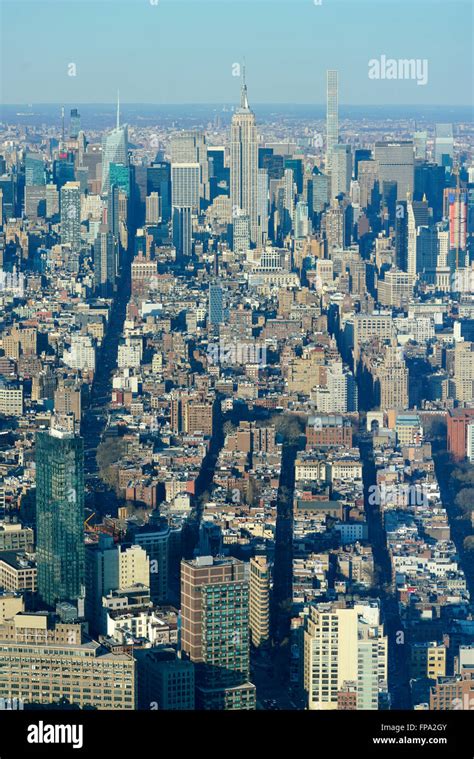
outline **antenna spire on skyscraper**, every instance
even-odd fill
[[[244,60],[243,68],[242,77],[241,102],[241,107],[245,109],[249,108],[247,91],[246,78],[246,66]]]

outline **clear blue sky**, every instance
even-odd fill
[[[467,0],[323,0],[319,6],[311,0],[157,0],[115,0],[1,0],[2,53],[0,97],[2,103],[57,103],[112,102],[119,86],[123,102],[172,103],[234,102],[238,97],[239,80],[232,76],[232,64],[246,60],[250,101],[256,103],[323,103],[325,98],[325,69],[336,68],[340,71],[340,103],[349,104],[467,105],[472,102],[472,3]],[[427,59],[429,76],[426,86],[418,86],[416,81],[376,80],[368,78],[368,60],[381,57]],[[76,76],[67,76],[70,62],[76,64]]]

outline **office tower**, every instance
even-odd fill
[[[255,709],[255,687],[249,681],[249,587],[245,575],[245,563],[233,558],[216,559],[210,556],[202,556],[190,561],[184,559],[181,564],[181,598],[182,620],[181,647],[183,651],[196,666],[197,707],[204,709]]]
[[[426,198],[430,207],[433,212],[432,219],[435,224],[443,218],[443,197],[445,186],[445,181],[446,174],[444,168],[433,163],[423,162],[415,164],[414,175],[414,189],[413,200],[420,201]]]
[[[46,185],[33,185],[25,187],[24,206],[25,216],[31,219],[37,219],[40,217],[45,217],[46,213]]]
[[[439,165],[443,166],[451,164],[454,153],[454,144],[452,124],[435,124],[434,162]]]
[[[124,166],[128,165],[128,134],[127,125],[120,126],[120,108],[118,99],[117,106],[117,114],[116,127],[108,134],[104,136],[102,144],[102,175],[101,194],[108,194],[110,187],[110,163],[125,165]]]
[[[250,234],[251,242],[256,244],[258,240],[258,204],[257,200],[258,188],[258,140],[255,117],[248,104],[247,89],[244,72],[240,106],[233,114],[231,126],[230,163],[230,195],[233,212],[241,211],[248,214],[250,218]]]
[[[113,162],[111,162],[109,166],[109,188],[116,187],[125,192],[127,197],[131,198],[131,167],[125,164]]]
[[[269,147],[258,147],[258,167],[266,170],[270,179],[275,179],[277,180],[283,178],[284,170],[284,155],[274,154],[273,148]]]
[[[246,254],[250,247],[250,216],[246,213],[237,211],[233,216],[232,230],[233,228],[233,252],[235,253]]]
[[[462,402],[472,402],[474,398],[474,342],[464,341],[458,341],[455,346],[454,355],[454,374],[453,379],[455,400]]]
[[[225,147],[221,146],[208,146],[207,150],[209,165],[209,177],[213,178],[219,182],[225,181],[228,177],[228,171],[225,167]]]
[[[436,283],[436,269],[438,264],[439,250],[439,244],[438,229],[433,226],[426,227],[422,226],[417,229],[416,250],[416,271],[419,276],[421,281],[435,285]]]
[[[171,171],[172,201],[172,206],[176,208],[181,208],[185,207],[190,208],[197,213],[199,206],[200,167],[198,163],[183,163],[181,164],[171,164]]]
[[[209,175],[210,195],[209,200],[212,202],[217,196],[222,195],[230,196],[230,168],[225,165],[225,147],[208,147]]]
[[[108,230],[106,225],[101,225],[93,246],[94,272],[94,280],[96,288],[103,297],[110,297],[113,293],[117,272],[117,244],[113,234]]]
[[[76,107],[70,111],[70,126],[69,135],[71,139],[77,139],[79,135],[81,128],[81,120],[80,115]]]
[[[150,586],[150,594],[154,603],[162,603],[170,597],[170,571],[172,564],[171,559],[174,548],[172,543],[180,539],[180,532],[171,530],[166,520],[154,514],[145,526],[133,530],[133,540],[136,545],[141,547],[145,550],[149,560]]]
[[[269,214],[269,180],[267,171],[262,168],[258,168],[257,187],[257,218],[258,232],[257,247],[264,247],[268,238]]]
[[[209,284],[209,323],[216,325],[224,323],[224,313],[223,290],[222,286],[218,284]]]
[[[45,164],[42,155],[38,153],[27,153],[25,157],[25,182],[26,186],[33,186],[44,185],[46,184],[45,169]]]
[[[379,184],[381,187],[383,182],[392,180],[397,182],[397,200],[406,200],[408,192],[412,196],[414,181],[414,159],[413,142],[409,141],[393,141],[391,142],[376,142],[374,150],[374,159],[378,165],[378,172]]]
[[[60,190],[65,183],[75,181],[75,168],[72,153],[60,153],[58,159],[53,162],[53,182]]]
[[[384,411],[390,409],[403,410],[409,408],[408,387],[408,371],[403,356],[400,349],[395,343],[386,347],[382,364],[380,368],[377,372],[378,388],[378,393],[380,401],[377,405]]]
[[[380,279],[377,284],[377,300],[381,305],[400,308],[407,305],[413,294],[413,277],[403,270],[399,270],[395,267],[385,273],[384,280]]]
[[[160,196],[162,221],[166,224],[171,220],[171,164],[162,160],[161,162],[153,163],[146,171],[146,194],[149,195],[153,192],[157,192]]]
[[[83,534],[84,500],[83,441],[81,437],[54,428],[47,432],[38,432],[36,439],[36,514],[38,593],[44,603],[51,606],[63,601],[77,601],[84,596],[84,538]]]
[[[192,130],[174,133],[171,138],[171,164],[189,164],[198,163],[200,168],[199,173],[199,183],[200,187],[199,192],[201,198],[209,201],[209,169],[207,143],[205,133]]]
[[[302,239],[306,238],[309,234],[309,228],[308,207],[307,203],[302,201],[298,201],[296,205],[295,214],[295,239]]]
[[[356,605],[352,608],[336,608],[328,604],[310,605],[309,613],[305,619],[303,638],[304,672],[303,678],[309,709],[322,710],[338,710],[338,695],[345,693],[352,683],[356,694],[354,707],[358,710],[377,710],[379,706],[379,690],[386,689],[387,671],[387,639],[379,619],[379,609],[374,605]]]
[[[320,172],[315,167],[310,181],[312,186],[312,207],[308,197],[308,202],[310,209],[312,208],[313,213],[321,214],[329,203],[329,187],[330,183],[327,175]]]
[[[363,161],[371,161],[372,155],[372,151],[369,149],[365,149],[359,148],[354,151],[354,177],[357,181],[359,177],[358,172],[359,167],[359,163]]]
[[[180,206],[182,207],[173,207],[172,227],[173,239],[173,244],[176,250],[176,260],[180,261],[191,257],[192,253],[192,207]]]
[[[65,702],[80,708],[88,707],[99,710],[132,710],[136,708],[135,659],[127,653],[113,654],[98,642],[87,639],[78,623],[60,621],[56,615],[42,612],[27,614],[18,614],[0,624],[0,667],[2,674],[0,681],[0,699],[17,698],[28,704],[58,705]]]
[[[397,193],[397,184],[393,179],[388,181],[384,181],[382,185],[382,210],[384,225],[386,232],[395,226],[397,203],[396,197]]]
[[[329,173],[332,171],[332,151],[335,145],[337,145],[339,137],[338,131],[338,72],[335,70],[327,70],[327,97],[326,120],[326,172]]]
[[[15,214],[16,202],[17,197],[16,196],[17,191],[16,180],[13,175],[4,175],[0,177],[0,189],[2,193],[2,198],[3,216],[4,220],[8,220],[9,218],[13,218]]]
[[[153,192],[146,197],[146,214],[145,218],[146,224],[155,225],[159,224],[161,217],[160,210],[161,200],[158,192]]]
[[[367,209],[372,205],[373,199],[373,192],[376,185],[378,185],[378,166],[376,162],[372,160],[361,160],[358,165],[358,179],[360,191],[360,207],[363,209]]]
[[[427,142],[428,134],[426,130],[422,131],[415,131],[413,136],[413,140],[415,155],[415,159],[425,161],[426,159]]]
[[[303,182],[304,174],[303,163],[302,159],[298,158],[284,158],[284,169],[291,169],[293,173],[293,177],[296,187],[296,191],[299,196],[303,193]]]
[[[59,192],[54,184],[47,184],[46,187],[46,217],[50,218],[59,214]]]
[[[333,146],[331,152],[332,156],[331,161],[331,193],[332,197],[336,197],[343,192],[346,196],[349,192],[352,173],[352,155],[350,145],[345,145],[339,144]]]
[[[407,201],[398,201],[395,222],[395,262],[397,267],[403,272],[407,272],[408,264],[408,214]]]
[[[445,292],[449,292],[451,288],[451,272],[448,264],[449,260],[449,231],[446,224],[440,222],[437,226],[438,248],[438,257],[436,271],[436,288]]]
[[[78,182],[68,182],[61,188],[60,195],[60,218],[61,240],[62,244],[70,244],[73,251],[77,252],[81,244],[81,199],[80,186]]]
[[[107,226],[114,236],[122,244],[122,248],[127,246],[123,244],[123,234],[127,227],[130,207],[129,196],[125,191],[115,184],[111,184],[107,199]]]
[[[327,246],[329,257],[333,248],[342,249],[344,246],[344,210],[340,204],[336,201],[333,201],[333,205],[325,211],[322,223],[322,227],[327,241]]]
[[[451,257],[452,267],[458,268],[463,265],[467,242],[467,204],[468,200],[466,190],[451,188],[446,193],[447,197],[450,239],[449,244],[452,252]]]
[[[429,211],[429,207],[427,201],[412,201],[407,203],[407,272],[415,278],[417,271],[418,229],[423,226],[426,227],[430,225],[431,219]]]
[[[283,180],[283,209],[282,228],[283,234],[289,233],[293,228],[295,200],[295,187],[293,169],[285,169]]]
[[[251,643],[254,647],[258,647],[269,641],[270,635],[270,568],[266,556],[255,556],[250,561],[250,582],[249,609],[249,622]]]

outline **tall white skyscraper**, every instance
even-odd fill
[[[172,206],[178,208],[188,207],[193,209],[193,211],[197,211],[199,207],[200,177],[200,168],[199,163],[180,163],[172,164],[171,170],[172,180]]]
[[[338,142],[338,70],[327,70],[327,102],[326,125],[327,134],[326,135],[326,172],[331,171],[332,149]]]
[[[102,146],[102,181],[101,190],[102,194],[108,193],[110,188],[110,183],[109,179],[110,173],[110,163],[128,165],[128,132],[127,125],[120,126],[120,104],[118,98],[117,105],[117,114],[116,127],[109,134],[104,136]]]
[[[185,164],[198,163],[200,167],[200,196],[208,200],[209,198],[209,168],[206,138],[204,133],[196,130],[186,130],[172,135],[171,140],[171,164]]]
[[[244,72],[240,106],[233,115],[231,125],[230,163],[230,192],[232,207],[234,212],[242,211],[250,216],[250,234],[252,243],[258,243],[258,140],[255,117],[254,113],[249,108]]]

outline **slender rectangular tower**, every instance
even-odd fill
[[[326,171],[331,172],[332,148],[338,144],[338,70],[327,70],[327,115],[326,124],[327,128],[326,143]]]
[[[38,591],[41,598],[49,607],[63,601],[76,601],[83,596],[85,583],[83,522],[84,512],[83,438],[70,433],[52,429],[47,432],[38,432],[36,440],[36,512]]]
[[[244,78],[241,96],[241,104],[232,117],[231,130],[230,161],[230,193],[234,218],[242,212],[248,214],[250,218],[250,232],[251,242],[256,244],[258,240],[258,139],[255,116],[248,106],[247,89]]]

